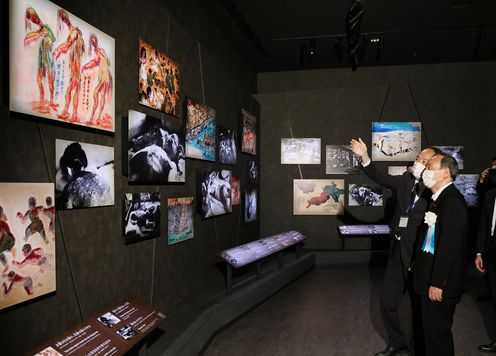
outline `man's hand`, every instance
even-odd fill
[[[484,273],[485,271],[484,264],[482,256],[478,255],[475,260],[475,266],[479,272]]]
[[[432,286],[430,286],[428,292],[429,299],[434,302],[435,301],[441,302],[443,300],[442,296],[443,290],[439,288]]]
[[[486,168],[486,169],[482,171],[479,178],[479,182],[482,183],[485,181],[488,175],[490,168]]]
[[[357,155],[361,157],[362,163],[367,164],[370,160],[369,156],[367,152],[367,147],[366,145],[361,138],[358,138],[358,141],[354,139],[351,140],[350,145],[351,150]]]

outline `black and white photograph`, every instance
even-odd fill
[[[456,178],[454,184],[464,197],[468,207],[475,207],[479,204],[477,191],[476,186],[479,179],[479,174],[459,174]]]
[[[321,164],[321,138],[281,138],[281,164]]]
[[[114,205],[114,148],[106,146],[56,139],[56,146],[55,154],[56,162],[56,182],[55,186],[56,194],[56,206],[57,210],[84,208]]]
[[[199,209],[203,218],[208,218],[214,216],[226,214],[232,212],[231,181],[231,176],[232,174],[230,170],[214,170],[212,171],[208,171],[201,175],[199,181],[200,188],[199,191],[200,195],[198,200],[199,202]]]
[[[126,193],[123,206],[123,231],[124,239],[126,244],[137,242],[161,236],[160,235],[160,213],[161,205],[159,192],[154,192],[150,193]]]
[[[139,183],[150,183],[185,182],[185,156],[184,135],[174,122],[175,118],[165,117],[161,119],[142,113],[133,110],[129,110],[128,117],[128,165],[129,181]]]
[[[224,127],[217,127],[218,139],[218,150],[219,163],[233,165],[237,164],[237,137],[235,131]]]
[[[348,206],[383,206],[383,191],[382,187],[374,185],[364,184],[349,184]]]
[[[361,162],[359,157],[352,152],[349,146],[343,145],[326,145],[326,174],[360,174],[361,172],[360,166]]]
[[[109,328],[113,327],[113,326],[121,321],[121,320],[111,313],[109,312],[97,318],[100,322]]]
[[[131,326],[127,325],[116,331],[116,333],[122,337],[123,339],[128,340],[134,338],[137,334],[137,333]]]
[[[256,184],[258,181],[259,173],[258,166],[256,160],[249,160],[247,166],[248,164],[247,171],[248,177],[248,182]]]
[[[249,223],[254,221],[257,220],[257,191],[256,187],[248,187],[244,192],[244,219],[245,223]]]
[[[463,170],[464,164],[464,147],[462,146],[433,146],[438,148],[445,153],[451,155],[457,161],[459,170]]]

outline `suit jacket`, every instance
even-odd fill
[[[408,268],[412,265],[419,228],[423,222],[424,214],[431,196],[431,191],[427,189],[420,182],[419,198],[413,208],[406,214],[406,212],[411,202],[411,193],[415,183],[415,178],[409,171],[400,176],[393,176],[378,170],[372,161],[370,164],[362,168],[365,174],[374,181],[380,185],[395,191],[395,206],[393,218],[390,224],[392,234],[391,247],[396,240],[400,245],[400,254],[403,265]],[[399,222],[402,215],[407,215],[409,218],[406,228],[399,228]],[[394,236],[395,235],[401,236],[401,240],[397,241]]]
[[[486,192],[483,204],[481,210],[481,215],[478,234],[477,245],[476,250],[478,253],[496,255],[496,242],[495,244],[496,237],[490,238],[491,229],[493,213],[495,206],[496,192],[496,188],[495,188]]]
[[[429,286],[433,286],[443,290],[443,297],[459,297],[463,292],[463,283],[466,266],[465,258],[466,252],[468,224],[468,211],[464,198],[455,186],[452,184],[443,190],[435,202],[431,202],[428,209],[437,215],[434,238],[434,254],[423,252],[422,248],[428,228],[427,224],[423,224],[420,234],[414,271],[414,287],[416,292],[421,295],[427,295]]]

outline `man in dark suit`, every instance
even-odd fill
[[[477,252],[475,263],[476,268],[482,273],[487,272],[488,279],[494,306],[496,307],[496,188],[493,188],[485,193],[485,196],[481,211],[481,216],[476,250]],[[479,350],[487,352],[496,353],[496,335],[492,335],[492,342],[489,344],[479,346]]]
[[[418,298],[413,291],[410,271],[415,250],[415,245],[419,227],[422,223],[428,200],[430,199],[430,191],[424,187],[421,181],[421,174],[430,158],[441,151],[436,148],[427,148],[420,152],[413,165],[413,173],[406,171],[400,176],[393,176],[378,170],[368,155],[366,146],[362,140],[351,140],[351,150],[361,158],[364,173],[370,178],[382,186],[393,190],[395,194],[395,206],[393,219],[390,224],[392,235],[390,246],[390,255],[384,278],[384,282],[381,295],[381,312],[389,340],[386,349],[376,354],[376,356],[385,356],[394,355],[409,348],[423,348],[421,322],[419,317],[420,309]],[[412,303],[415,345],[405,339],[404,334],[400,326],[399,315],[399,308],[403,295],[407,289],[410,293],[410,299]],[[418,356],[422,353],[417,351]]]
[[[424,224],[419,237],[419,245],[414,267],[414,283],[415,291],[421,296],[422,318],[423,322],[426,356],[433,356],[454,355],[454,348],[452,331],[453,317],[456,306],[459,301],[463,291],[463,283],[466,265],[465,258],[468,224],[468,213],[465,201],[462,195],[453,184],[458,172],[458,166],[456,160],[449,155],[440,154],[432,157],[427,164],[423,176],[424,185],[432,191],[432,197],[424,219]]]

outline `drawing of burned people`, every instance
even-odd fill
[[[135,182],[185,182],[185,161],[184,136],[179,129],[174,127],[172,120],[166,119],[158,119],[145,114],[130,110],[129,113],[128,153],[129,171],[129,180]]]
[[[114,205],[114,149],[111,147],[61,140],[56,140],[56,205],[57,209],[69,209]]]

